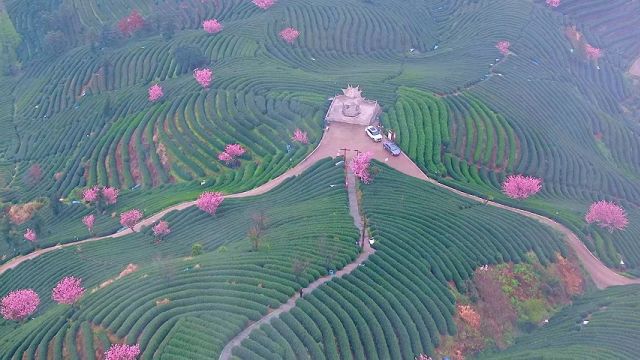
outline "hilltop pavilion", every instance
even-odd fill
[[[325,116],[326,123],[337,122],[347,123],[365,126],[372,125],[377,119],[381,112],[381,108],[377,102],[373,100],[368,100],[363,97],[359,86],[353,87],[349,85],[346,89],[342,89],[343,94],[334,96],[331,104]]]

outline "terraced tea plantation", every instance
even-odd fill
[[[169,214],[166,218],[173,231],[162,243],[155,244],[149,230],[131,236],[81,245],[44,255],[2,275],[0,294],[22,286],[32,287],[41,295],[42,302],[35,319],[20,325],[2,321],[0,327],[1,359],[24,358],[86,358],[107,349],[110,342],[137,341],[143,350],[143,358],[152,358],[157,353],[165,357],[210,358],[250,321],[255,321],[284,302],[313,279],[326,275],[329,269],[339,269],[355,258],[358,248],[354,245],[358,234],[348,213],[346,193],[341,186],[329,186],[342,183],[342,170],[331,161],[323,161],[300,177],[288,181],[266,195],[242,199],[226,199],[214,217],[194,208]],[[76,309],[54,304],[49,297],[50,288],[66,274],[83,278],[88,291]],[[264,213],[266,229],[258,251],[253,251],[247,235],[252,215]],[[115,278],[128,264],[135,264],[138,270],[110,284],[104,282]],[[193,243],[202,244],[204,254],[190,258]],[[302,271],[295,272],[292,264],[297,261],[304,263]]]
[[[488,354],[481,359],[632,359],[636,359],[640,346],[637,341],[639,316],[637,309],[638,305],[638,293],[640,289],[637,285],[628,287],[615,287],[580,299],[571,306],[551,318],[549,324],[531,334],[520,339],[514,347],[502,354]]]
[[[362,187],[364,209],[377,251],[362,267],[350,275],[330,282],[298,302],[295,309],[256,331],[233,352],[241,359],[274,358],[352,359],[410,359],[423,352],[431,355],[440,342],[440,336],[457,332],[453,320],[455,300],[448,286],[450,281],[460,289],[475,269],[481,265],[509,261],[520,262],[528,251],[534,251],[543,262],[553,259],[556,252],[564,252],[564,245],[557,234],[533,221],[508,212],[459,198],[446,191],[424,182],[401,174],[380,164],[380,171],[372,184]]]
[[[570,253],[557,233],[525,217],[470,201],[422,181],[401,175],[380,162],[373,166],[374,181],[347,194],[343,169],[327,158],[262,196],[225,200],[215,217],[193,208],[166,214],[172,233],[157,245],[149,227],[130,235],[67,247],[36,257],[32,252],[120,231],[119,214],[135,208],[148,217],[171,206],[195,200],[203,192],[241,193],[269,183],[309,156],[330,128],[324,118],[332,98],[348,85],[356,85],[383,110],[374,120],[397,135],[397,143],[406,155],[389,161],[417,167],[433,179],[467,193],[549,217],[570,229],[603,264],[627,275],[640,274],[640,77],[629,70],[640,61],[640,4],[635,0],[213,0],[209,1],[167,0],[0,0],[0,265],[30,254],[35,257],[0,275],[0,298],[13,290],[32,287],[42,296],[38,312],[18,323],[0,320],[0,359],[101,359],[111,343],[139,344],[143,359],[211,359],[219,355],[229,340],[319,278],[358,259],[360,235],[348,210],[357,211],[357,198],[376,250],[361,267],[308,293],[292,309],[254,331],[232,353],[239,358],[413,359],[419,353],[434,355],[442,337],[456,332],[454,287],[462,294],[472,271],[485,264],[523,261],[525,253],[534,252],[543,264]],[[613,328],[635,335],[628,289],[589,294],[557,319],[610,298],[612,312],[593,312],[594,324],[605,330],[587,340],[604,342],[602,357],[627,357],[634,352],[632,344],[616,345]],[[555,322],[519,342],[511,354],[526,358],[537,344],[565,350],[568,357],[593,350],[579,338],[592,324],[568,334]],[[625,230],[610,232],[584,220],[590,204],[604,199],[623,207],[629,220]],[[88,290],[77,307],[56,306],[49,295],[54,284],[64,275],[81,276]],[[510,199],[500,190],[505,178],[517,173],[542,179],[542,191],[525,200]],[[99,207],[83,197],[83,189],[104,185],[120,190],[116,203]],[[341,149],[360,150],[348,143],[326,143],[314,156],[337,155]],[[257,240],[252,218],[266,218],[266,236]],[[97,215],[91,232],[81,220],[89,214]],[[233,156],[223,151],[233,143],[245,150]],[[611,327],[598,324],[597,317],[611,315]],[[195,243],[202,245],[203,254],[191,257]],[[204,68],[211,70],[211,80],[196,75]]]

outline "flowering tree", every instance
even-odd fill
[[[525,199],[535,194],[541,190],[541,186],[542,180],[538,178],[520,175],[511,175],[503,182],[502,186],[502,190],[504,194],[511,198],[516,199]]]
[[[90,188],[84,189],[82,194],[83,198],[84,201],[90,203],[98,201],[100,194],[100,187],[96,185]]]
[[[496,44],[496,48],[500,51],[501,54],[505,56],[508,55],[510,46],[511,45],[509,41],[503,40],[504,41],[500,41]]]
[[[95,220],[95,216],[94,214],[90,214],[83,217],[82,220],[83,224],[86,226],[89,233],[93,233],[93,229]]]
[[[305,132],[297,128],[294,132],[291,138],[294,142],[298,142],[302,144],[308,144],[308,141],[307,132]]]
[[[224,162],[228,165],[234,164],[238,161],[236,158],[243,155],[246,151],[241,145],[237,144],[227,144],[224,151],[218,154],[218,159]]]
[[[362,182],[366,184],[371,182],[372,180],[371,176],[369,172],[370,162],[374,154],[370,152],[362,152],[353,157],[349,164],[349,167],[356,177],[358,177]]]
[[[602,228],[608,229],[611,233],[614,230],[623,230],[628,224],[628,219],[624,209],[613,202],[603,201],[605,200],[592,203],[584,219],[590,224],[595,223]]]
[[[211,69],[207,68],[204,68],[200,69],[195,69],[193,73],[193,75],[197,82],[204,88],[208,88],[210,85],[213,79],[213,73]]]
[[[40,302],[40,299],[37,293],[31,289],[23,289],[19,290],[13,291],[1,299],[0,306],[0,313],[4,319],[14,321],[20,321],[24,319],[35,312]]]
[[[118,27],[122,34],[126,36],[129,36],[144,26],[144,20],[137,10],[133,9],[128,16],[121,19],[118,23]]]
[[[561,1],[562,0],[546,0],[546,4],[550,7],[555,8],[559,6]]]
[[[27,228],[24,234],[23,235],[26,240],[32,243],[35,243],[37,240],[37,235],[35,231],[33,229]]]
[[[599,48],[593,47],[593,46],[589,44],[585,44],[584,48],[585,54],[589,60],[597,60],[602,57],[602,50]]]
[[[217,209],[223,201],[224,197],[222,193],[218,192],[203,192],[199,197],[196,203],[197,207],[201,210],[206,212],[211,215],[215,215]]]
[[[223,25],[216,19],[208,19],[203,22],[203,28],[207,33],[212,34],[222,31],[223,27]]]
[[[134,345],[118,344],[113,344],[105,354],[105,360],[135,360],[140,353],[140,349],[138,344]]]
[[[106,205],[111,205],[116,203],[117,202],[117,198],[119,194],[119,190],[115,188],[111,187],[104,187],[102,190],[102,196]]]
[[[98,185],[93,186],[93,187],[83,190],[83,201],[90,203],[96,203],[99,208],[100,202],[104,202],[105,205],[111,205],[117,203],[117,198],[119,194],[119,190],[115,188],[106,186],[102,187]]]
[[[158,242],[164,239],[164,237],[170,233],[171,231],[168,222],[164,221],[160,221],[154,226],[153,226],[152,230],[155,237]]]
[[[282,39],[289,44],[291,44],[299,37],[300,33],[298,30],[292,27],[289,27],[282,30],[281,30],[279,34]]]
[[[246,151],[241,145],[237,144],[227,144],[225,148],[225,152],[231,156],[235,158],[236,157],[242,156]]]
[[[52,290],[52,294],[51,296],[53,300],[60,304],[73,305],[81,298],[85,291],[81,284],[82,279],[71,276],[62,278]]]
[[[274,5],[276,1],[274,0],[255,0],[251,1],[257,6],[262,9],[265,10],[269,8]]]
[[[142,219],[143,215],[143,214],[140,210],[136,209],[133,209],[128,211],[121,213],[120,218],[120,223],[121,225],[130,229],[133,230],[134,226]]]
[[[154,102],[158,100],[164,96],[163,89],[159,84],[153,84],[148,90],[148,97],[149,101]]]

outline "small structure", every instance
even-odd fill
[[[381,108],[376,101],[365,99],[362,95],[362,91],[357,87],[348,86],[346,89],[342,89],[343,94],[334,96],[331,104],[325,116],[326,123],[339,122],[368,126],[373,124],[381,112]]]

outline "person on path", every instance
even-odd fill
[[[303,296],[303,290],[301,287],[299,291],[300,298],[304,297]]]

